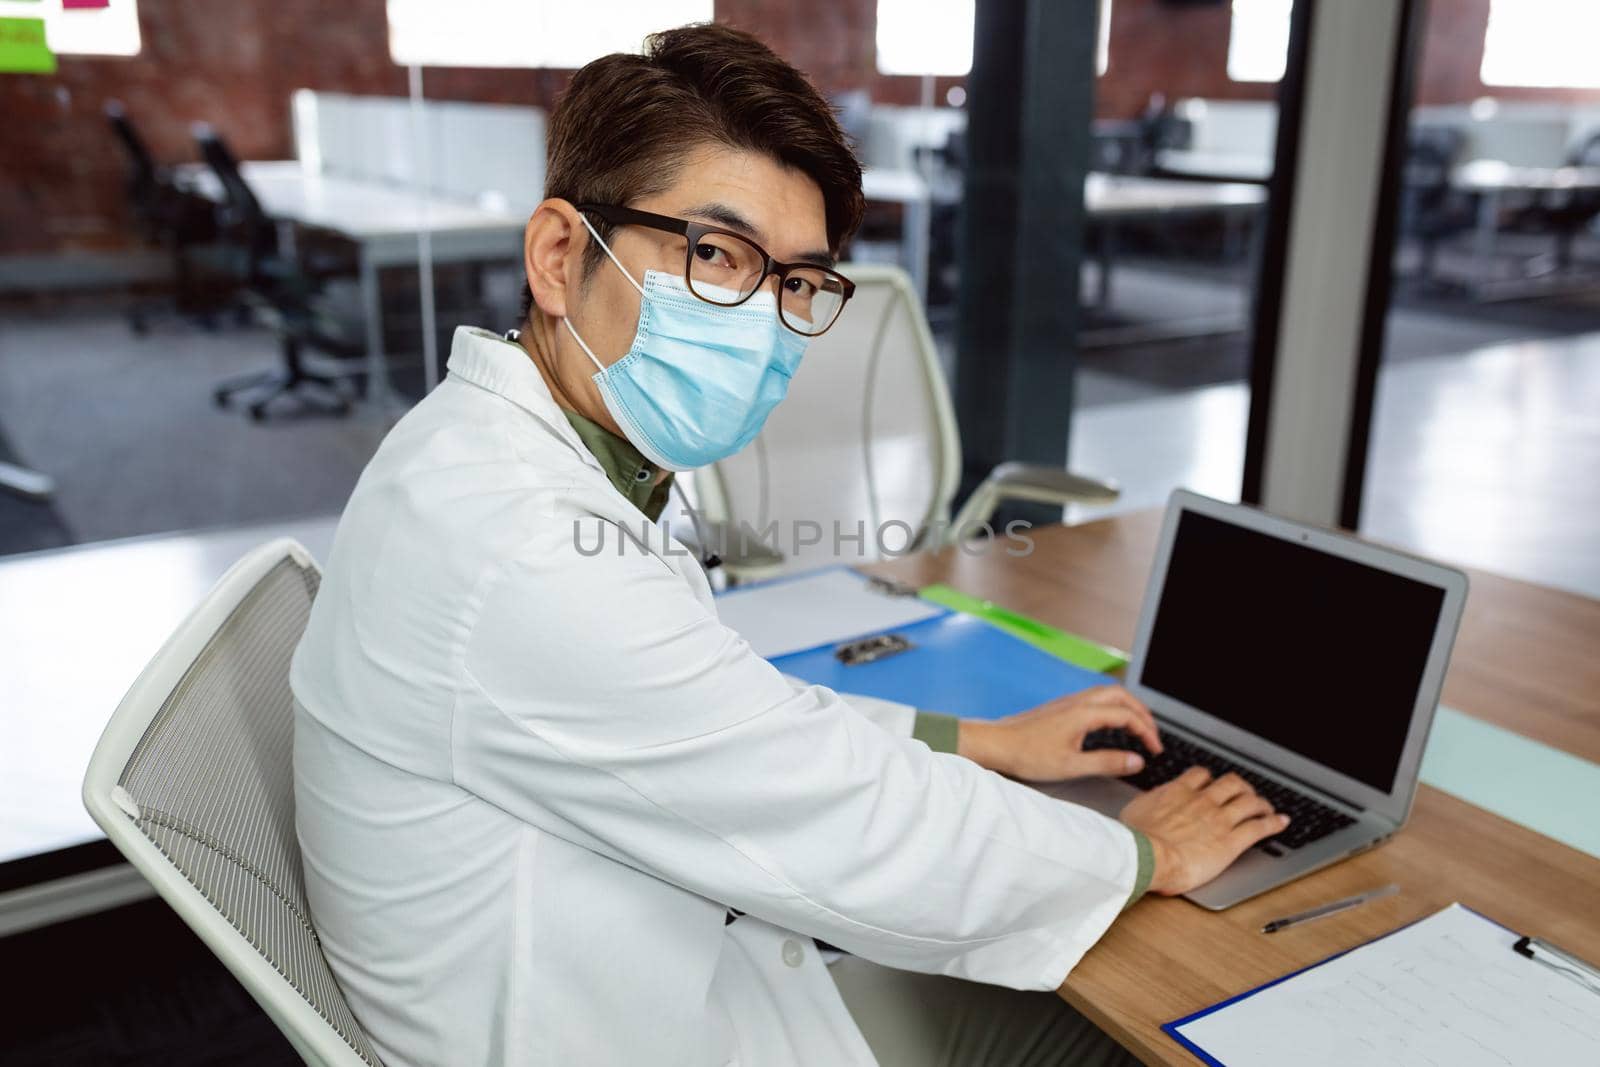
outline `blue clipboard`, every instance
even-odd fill
[[[1430,913],[1385,933],[1378,935],[1342,951],[1334,953],[1313,963],[1181,1018],[1162,1025],[1160,1029],[1209,1067],[1228,1067],[1225,1063],[1217,1059],[1200,1046],[1178,1032],[1179,1028],[1292,979],[1402,931],[1431,917],[1434,913]],[[1507,927],[1472,908],[1462,905],[1466,910],[1510,933],[1515,933]]]
[[[972,718],[996,719],[1028,709],[1060,696],[1116,681],[1111,677],[1067,663],[973,616],[947,610],[932,618],[888,631],[908,639],[912,648],[871,662],[847,665],[838,659],[831,645],[771,658],[771,663],[787,674],[841,692],[898,701],[923,709]]]

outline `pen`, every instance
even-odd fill
[[[1540,939],[1523,936],[1513,946],[1514,951],[1567,977],[1593,992],[1600,993],[1600,969]]]
[[[1261,928],[1262,933],[1271,933],[1298,924],[1338,913],[1353,908],[1369,901],[1389,896],[1399,891],[1399,885],[1389,884],[1350,897],[1335,901],[1295,914],[1270,921]]]

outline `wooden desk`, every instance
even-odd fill
[[[1600,960],[1600,861],[1429,787],[1422,786],[1408,827],[1379,849],[1217,914],[1176,899],[1146,898],[1118,922],[1063,983],[1061,995],[1147,1063],[1192,1066],[1197,1060],[1158,1029],[1165,1023],[1362,942],[1458,900],[1520,931],[1548,938],[1589,959]],[[1471,590],[1444,691],[1445,704],[1600,763],[1600,602],[1471,570]],[[877,565],[872,570],[920,585],[938,580],[1053,624],[1125,648],[1131,645],[1162,515],[1154,510],[1077,526],[1035,529],[1035,551],[1026,558],[1009,557],[1001,547],[977,556],[953,549]],[[1402,893],[1341,916],[1269,936],[1257,932],[1263,921],[1388,882],[1400,884]]]

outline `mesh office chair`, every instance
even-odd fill
[[[310,921],[294,819],[291,765],[293,717],[288,675],[291,656],[305,626],[320,574],[305,548],[283,538],[257,548],[229,570],[150,662],[112,716],[91,759],[82,791],[87,809],[111,841],[243,984],[309,1063],[342,1067],[380,1062],[340,992]]]
[[[905,544],[934,548],[973,535],[1005,499],[1055,504],[1111,502],[1119,494],[1115,486],[1056,468],[1018,463],[1002,463],[979,485],[953,521],[950,512],[962,466],[959,436],[950,397],[931,334],[909,277],[897,267],[854,263],[840,269],[857,284],[855,294],[838,323],[811,343],[787,394],[751,447],[699,473],[692,484],[706,517],[722,527],[721,553],[731,580],[742,581],[842,562],[857,563],[900,551]],[[763,531],[779,522],[779,549],[789,549],[782,558],[741,548],[760,548],[752,537],[742,546],[737,533],[741,528]],[[823,539],[817,545],[798,545],[812,533],[790,536],[796,522],[819,524]],[[859,522],[864,524],[865,543],[833,545],[834,524],[851,539]],[[881,547],[874,532],[885,530]]]
[[[1451,177],[1465,139],[1464,131],[1451,127],[1416,127],[1409,131],[1406,159],[1402,173],[1400,224],[1402,232],[1418,242],[1421,255],[1415,276],[1420,287],[1439,292],[1456,292],[1461,286],[1452,286],[1437,277],[1438,254],[1442,243],[1453,235],[1470,230],[1476,222],[1476,209],[1471,197],[1453,188]]]
[[[126,194],[131,216],[144,240],[163,246],[171,255],[175,288],[173,311],[197,316],[203,324],[210,325],[210,316],[227,304],[234,294],[212,271],[203,278],[195,273],[195,249],[216,239],[217,229],[209,203],[176,187],[168,170],[159,165],[120,100],[108,100],[103,107],[107,122],[122,151],[126,166]],[[147,331],[151,316],[164,309],[148,303],[138,303],[127,312],[130,328],[139,335]]]
[[[238,259],[236,268],[258,313],[279,335],[283,370],[249,374],[217,385],[213,392],[214,401],[225,408],[239,393],[249,395],[248,414],[258,422],[266,418],[273,404],[293,398],[301,410],[314,409],[333,415],[347,414],[351,406],[344,385],[351,373],[319,373],[306,367],[302,350],[311,349],[349,361],[363,354],[363,346],[344,337],[337,323],[321,308],[319,287],[323,276],[338,272],[338,266],[321,268],[310,255],[291,257],[279,250],[277,230],[243,176],[236,157],[224,140],[208,124],[198,123],[191,129],[201,155],[223,188],[223,202],[218,214],[220,224]]]
[[[1596,218],[1600,218],[1600,190],[1591,189],[1564,190],[1547,198],[1546,209],[1550,222],[1557,234],[1556,267],[1561,270],[1570,269],[1574,264],[1574,250],[1577,238],[1590,229]],[[1592,133],[1568,156],[1567,165],[1588,168],[1600,168],[1600,133]]]

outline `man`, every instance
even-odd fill
[[[860,171],[827,107],[805,78],[748,35],[703,25],[653,36],[643,56],[610,55],[579,70],[552,121],[547,196],[525,229],[529,306],[517,343],[472,328],[458,330],[447,380],[395,427],[363,475],[345,513],[293,672],[297,820],[314,923],[351,1006],[388,1064],[786,1064],[1104,1062],[1122,1054],[1050,992],[1125,907],[1147,889],[1176,894],[1206,880],[1283,822],[1237,778],[1208,783],[1200,770],[1133,803],[1118,823],[1001,777],[1041,780],[1136,770],[1137,756],[1080,750],[1087,730],[1117,725],[1161,747],[1150,712],[1121,689],[1096,690],[996,724],[962,722],[790,682],[719,623],[702,568],[657,526],[672,472],[728,456],[753,438],[813,336],[840,314],[850,289],[832,259],[861,217]],[[830,969],[813,937],[855,954]]]

